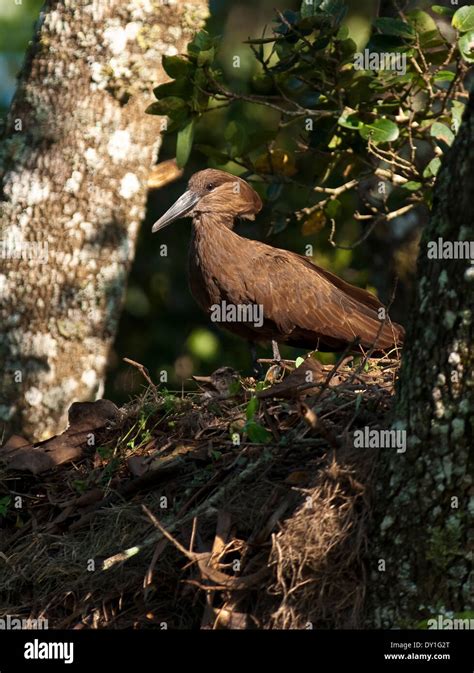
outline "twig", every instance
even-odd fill
[[[313,187],[313,191],[320,193],[329,194],[328,198],[318,202],[312,206],[304,208],[296,212],[297,219],[299,220],[304,216],[310,215],[317,210],[322,208],[330,201],[335,199],[340,195],[358,185],[360,179],[353,179],[338,187],[334,188],[315,186]]]
[[[151,379],[147,369],[140,363],[128,358],[123,358],[123,361],[137,368],[144,377],[149,384],[152,390],[156,402],[159,403],[160,399],[156,389],[156,386]]]
[[[279,112],[284,115],[295,117],[309,116],[321,118],[327,116],[331,116],[335,113],[325,110],[313,110],[299,106],[299,110],[290,110],[283,108],[268,101],[268,96],[264,96],[237,94],[222,87],[212,76],[209,71],[206,71],[209,80],[220,94],[226,99],[235,100],[239,100],[264,106]],[[219,100],[213,92],[206,91],[207,94],[214,97]]]
[[[336,228],[336,224],[334,219],[331,219],[331,230],[330,235],[328,241],[333,247],[345,250],[351,250],[355,248],[368,238],[377,224],[377,223],[381,221],[381,216],[377,216],[379,217],[374,217],[373,221],[359,239],[358,239],[352,244],[345,246],[338,244],[333,240]]]

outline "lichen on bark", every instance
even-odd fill
[[[367,607],[367,625],[379,627],[412,627],[428,617],[472,609],[472,535],[469,521],[472,516],[472,461],[470,454],[474,413],[473,348],[473,282],[472,265],[469,259],[430,259],[427,254],[428,243],[442,238],[446,241],[473,241],[472,198],[474,191],[474,157],[472,150],[474,139],[474,99],[471,95],[460,130],[450,151],[446,154],[438,177],[431,221],[424,231],[420,244],[416,294],[410,316],[402,362],[396,407],[397,426],[406,430],[408,448],[405,454],[383,453],[379,457],[377,478],[373,496],[374,515],[369,560],[369,581]],[[377,569],[380,558],[385,560],[385,571]]]
[[[143,114],[152,97],[152,88],[168,79],[161,66],[161,55],[181,52],[207,16],[207,3],[203,0],[161,2],[157,0],[90,0],[86,2],[46,0],[20,76],[17,91],[9,112],[0,148],[0,238],[7,253],[0,256],[0,354],[3,365],[0,375],[0,433],[4,436],[16,431],[32,439],[41,439],[65,428],[67,409],[73,401],[92,399],[101,394],[109,347],[114,337],[139,227],[145,211],[147,175],[160,147],[160,120]]]

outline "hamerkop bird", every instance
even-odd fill
[[[404,331],[401,326],[384,318],[383,306],[375,296],[346,282],[311,262],[307,257],[239,236],[233,229],[235,218],[255,219],[262,206],[261,198],[243,179],[219,170],[207,169],[194,174],[189,181],[187,190],[153,226],[152,231],[157,232],[179,218],[192,216],[193,228],[189,256],[189,277],[192,294],[205,312],[223,327],[254,343],[273,340],[275,359],[279,359],[278,342],[310,350],[341,351],[356,343],[353,350],[373,349],[379,353],[403,342]]]

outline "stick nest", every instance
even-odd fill
[[[234,371],[223,367],[211,376],[197,379],[196,392],[175,395],[149,384],[142,396],[119,410],[119,414],[84,444],[81,457],[41,474],[3,468],[0,474],[0,555],[1,616],[48,620],[50,628],[351,628],[363,626],[364,563],[375,451],[353,448],[354,429],[388,427],[399,360],[366,360],[357,366],[347,359],[336,367],[321,365],[310,357],[297,368],[285,363],[285,378],[275,383],[275,368],[270,368],[265,384],[242,378]]]

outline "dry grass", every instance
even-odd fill
[[[370,451],[353,449],[352,432],[357,426],[383,427],[390,412],[398,362],[369,360],[364,367],[324,367],[313,388],[286,390],[284,396],[264,393],[259,403],[249,401],[255,397],[255,383],[223,369],[191,395],[175,396],[150,386],[141,398],[121,410],[121,417],[102,434],[99,447],[86,449],[83,459],[36,477],[4,470],[0,474],[0,498],[11,497],[5,513],[0,519],[0,616],[49,619],[49,627],[62,628],[213,628],[331,628],[360,626],[365,588],[364,559],[371,478],[374,456]],[[16,510],[14,496],[20,496],[22,507]]]

